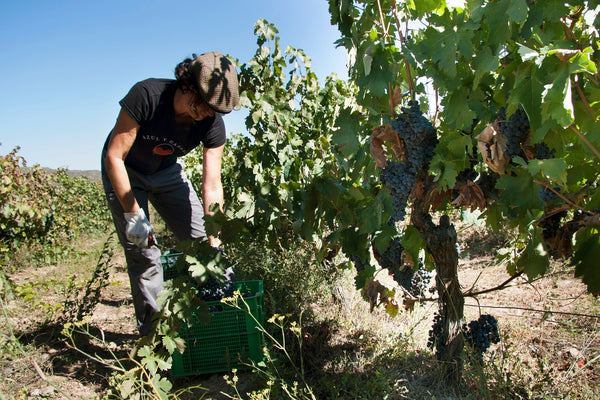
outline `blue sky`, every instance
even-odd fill
[[[38,164],[44,167],[76,169],[100,169],[100,150],[115,121],[119,109],[118,102],[135,82],[150,77],[172,78],[175,64],[194,53],[218,50],[247,63],[257,49],[253,26],[260,17],[277,25],[282,47],[290,45],[304,50],[312,58],[312,66],[321,80],[334,71],[342,78],[346,77],[346,54],[342,48],[336,48],[334,42],[340,37],[337,28],[330,25],[327,0],[232,0],[226,1],[106,0],[100,1],[24,0],[3,2],[0,6],[0,111],[0,155],[5,155],[18,145],[28,165]],[[225,117],[227,132],[243,133],[245,112],[234,112]]]

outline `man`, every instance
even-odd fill
[[[221,160],[226,137],[222,114],[231,112],[239,101],[237,73],[232,63],[219,52],[214,51],[186,59],[177,65],[174,79],[147,79],[136,84],[120,102],[121,108],[115,125],[105,143],[102,154],[102,174],[104,187],[118,235],[125,252],[138,328],[142,336],[150,332],[153,314],[159,311],[156,301],[157,295],[162,289],[163,275],[160,259],[161,252],[156,243],[153,229],[147,217],[149,200],[179,240],[206,238],[203,217],[214,203],[223,206],[223,190],[221,180]],[[203,146],[202,204],[177,159],[199,146]],[[220,240],[212,236],[207,238],[211,246],[219,248]]]

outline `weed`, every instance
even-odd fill
[[[95,269],[91,278],[87,281],[83,290],[77,290],[72,280],[69,281],[67,296],[63,304],[62,313],[56,320],[57,324],[62,325],[68,322],[80,321],[85,315],[90,315],[93,310],[100,300],[101,290],[108,286],[109,270],[113,254],[111,246],[114,239],[114,231],[108,238],[104,244],[103,249],[100,255]]]

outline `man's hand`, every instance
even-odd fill
[[[136,212],[125,212],[124,216],[127,222],[125,232],[127,239],[140,248],[149,248],[149,237],[153,237],[151,245],[156,243],[153,229],[142,208],[141,208]]]

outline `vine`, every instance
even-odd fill
[[[566,37],[556,15],[566,20],[572,15],[569,6],[546,7],[522,0],[471,1],[462,8],[448,8],[444,2],[414,1],[399,13],[393,0],[329,0],[330,12],[343,37],[337,42],[353,56],[348,83],[329,76],[321,85],[310,66],[310,58],[299,49],[281,47],[275,26],[261,19],[255,26],[258,48],[250,62],[240,64],[240,106],[250,111],[246,123],[250,137],[235,137],[223,160],[227,204],[223,212],[206,218],[209,233],[219,233],[226,247],[247,239],[260,240],[273,249],[304,241],[317,244],[317,261],[331,263],[340,252],[346,256],[338,267],[355,267],[357,287],[372,305],[383,304],[390,313],[398,312],[394,289],[386,288],[375,279],[382,259],[395,260],[395,267],[436,268],[439,311],[444,325],[444,352],[440,358],[448,363],[448,377],[456,381],[462,369],[464,296],[457,278],[457,235],[448,210],[457,207],[480,208],[488,226],[499,230],[507,226],[516,232],[511,250],[501,255],[510,273],[534,279],[545,273],[551,252],[539,222],[563,206],[574,229],[560,239],[570,243],[573,251],[565,253],[592,293],[600,293],[600,277],[593,257],[600,252],[596,223],[582,224],[578,209],[591,218],[600,206],[597,157],[592,149],[598,147],[593,110],[600,104],[570,95],[575,76],[586,99],[594,99],[596,68],[597,31],[580,18],[569,22],[578,43],[595,44],[572,53],[560,50]],[[199,302],[187,294],[184,281],[165,298],[166,320],[157,339],[173,350],[185,344],[178,342],[175,327]],[[434,129],[412,129],[418,146],[436,146],[434,151],[417,163],[410,133],[400,135],[400,120],[410,113],[426,115],[434,105],[436,112]],[[529,122],[529,132],[510,156],[506,151],[506,137],[498,129],[521,106]],[[406,202],[394,202],[394,181],[381,179],[381,170],[394,164],[406,166],[413,179],[402,192]],[[564,198],[546,204],[537,196],[541,187],[559,187]],[[551,158],[533,157],[529,152],[541,143],[556,151]],[[401,32],[401,24],[427,18],[425,29]],[[384,256],[399,239],[402,251],[394,257]],[[431,99],[421,78],[431,80],[436,96]],[[193,171],[192,180],[198,182],[198,171]],[[410,97],[410,103],[402,104],[404,97]]]
[[[459,7],[450,7],[444,2],[415,1],[405,5],[400,15],[396,1],[374,0],[330,0],[331,23],[338,26],[342,37],[337,43],[354,56],[349,75],[358,88],[357,102],[382,120],[383,126],[372,126],[371,150],[383,174],[389,159],[400,174],[392,180],[385,173],[381,176],[392,194],[402,193],[400,217],[407,205],[411,210],[410,224],[416,228],[422,241],[414,240],[414,231],[404,228],[402,242],[413,257],[422,249],[432,256],[438,276],[440,314],[444,342],[442,359],[455,362],[457,367],[448,374],[455,377],[460,370],[462,343],[460,325],[464,301],[456,275],[456,235],[446,211],[450,206],[479,208],[489,226],[496,230],[508,226],[517,232],[511,251],[502,256],[513,278],[522,274],[532,279],[545,273],[550,257],[566,257],[594,295],[600,293],[600,273],[593,266],[593,254],[600,254],[598,235],[598,166],[597,103],[592,100],[599,84],[596,64],[599,56],[598,1],[575,1],[549,5],[541,2],[504,0],[465,2]],[[409,170],[402,152],[407,140],[400,135],[400,145],[385,127],[396,119],[393,88],[408,88],[412,100],[419,95],[425,111],[430,100],[423,85],[413,85],[413,76],[430,79],[435,90],[436,124],[439,139],[434,156],[421,175]],[[537,196],[540,186],[555,195],[555,199],[544,201]],[[426,20],[425,28],[408,30],[409,23]],[[434,224],[430,214],[443,212],[438,225]],[[545,228],[551,217],[559,225]],[[405,179],[411,176],[421,176],[407,185]],[[507,282],[481,292],[504,288]],[[550,150],[552,155],[542,155],[539,150]],[[394,152],[384,150],[386,141]],[[407,25],[403,33],[401,21]],[[399,44],[392,36],[397,33]],[[405,65],[405,73],[398,66]]]
[[[105,196],[100,184],[85,177],[69,177],[66,170],[62,169],[49,173],[37,165],[29,167],[25,159],[18,155],[19,146],[0,158],[0,232],[0,252],[12,251],[20,245],[32,246],[32,250],[43,253],[44,248],[53,250],[55,255],[59,253],[60,245],[79,235],[94,231],[105,231],[110,225],[110,215],[105,205]]]

